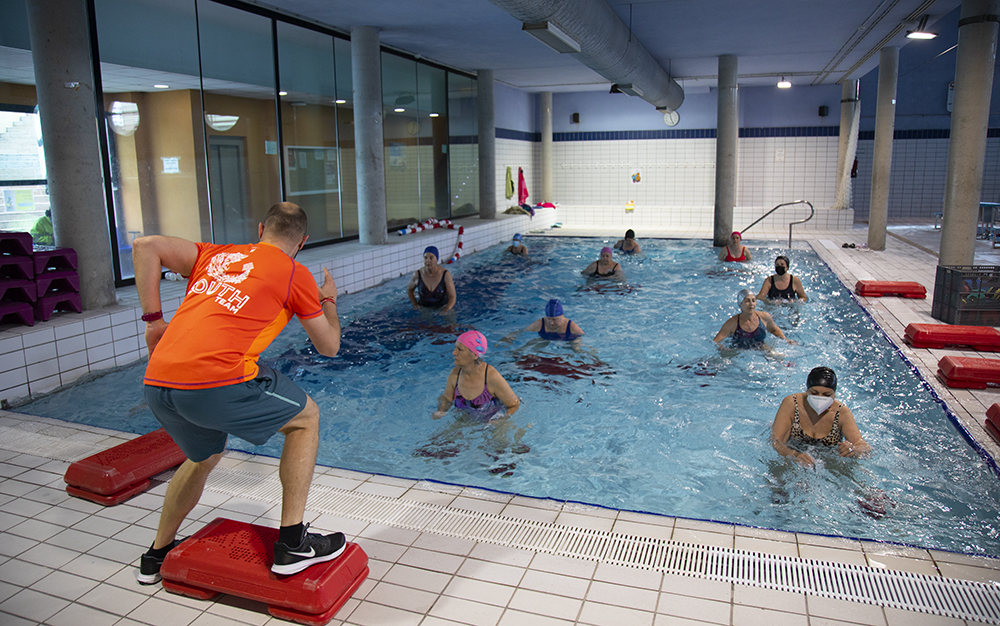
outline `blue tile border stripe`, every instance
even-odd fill
[[[567,133],[563,132],[553,133],[553,142],[590,141],[653,140],[662,139],[716,139],[716,129],[665,130],[579,132]],[[787,127],[739,128],[739,138],[806,137],[839,137],[839,126],[815,126],[813,127]],[[922,129],[920,130],[894,130],[894,139],[900,140],[913,139],[949,139],[950,129]],[[507,129],[496,128],[496,138],[536,142],[541,142],[541,134]],[[874,131],[860,131],[858,139],[863,141],[874,139]],[[987,138],[1000,138],[1000,128],[988,128]]]

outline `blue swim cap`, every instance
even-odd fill
[[[559,299],[550,299],[547,304],[545,308],[545,317],[558,317],[563,315],[563,308]]]
[[[518,240],[519,242],[522,238],[522,235],[518,233],[513,236],[513,240]]]
[[[434,246],[429,246],[424,250],[423,254],[429,253],[434,254],[435,258],[440,259],[438,248]]]

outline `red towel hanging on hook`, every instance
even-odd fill
[[[524,204],[528,196],[529,195],[524,176],[523,169],[519,167],[518,170],[518,204]]]

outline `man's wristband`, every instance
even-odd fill
[[[162,311],[155,311],[157,312],[148,313],[141,316],[141,321],[148,323],[158,320],[162,319],[163,317]]]
[[[325,297],[321,299],[320,300],[321,306],[326,303],[329,302],[335,305],[336,307],[337,303],[336,298],[332,297]]]

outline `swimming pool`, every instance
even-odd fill
[[[795,250],[791,272],[802,278],[811,300],[805,304],[762,306],[799,346],[767,339],[774,352],[719,350],[710,339],[737,309],[735,292],[746,286],[756,293],[780,248],[755,248],[756,263],[723,266],[705,241],[642,241],[646,259],[622,259],[628,285],[593,285],[579,274],[605,244],[594,240],[531,238],[529,260],[506,258],[498,247],[452,265],[460,301],[452,317],[413,311],[405,297],[406,276],[340,301],[344,332],[340,356],[332,360],[316,355],[295,323],[265,355],[306,388],[322,407],[321,463],[349,469],[483,487],[531,496],[778,529],[891,541],[976,554],[1000,554],[1000,531],[996,508],[1000,486],[991,468],[961,439],[941,407],[831,272],[809,251]],[[818,472],[790,466],[775,454],[766,438],[780,398],[803,389],[807,371],[819,364],[833,366],[841,377],[837,396],[852,408],[864,435],[877,452],[869,459],[848,462],[823,452]],[[522,408],[505,431],[448,416],[438,422],[430,419],[452,363],[451,350],[457,333],[472,327],[485,332],[491,343],[487,361],[498,368],[521,398]],[[142,433],[158,426],[142,404],[140,364],[20,408],[24,412]],[[526,334],[503,346],[498,339],[540,317],[545,300],[562,298],[567,315],[586,331],[579,352],[564,344],[541,344]],[[259,448],[231,439],[233,448],[278,456],[281,437]],[[111,388],[120,402],[115,408],[104,398]],[[527,450],[513,445],[520,431]],[[97,416],[91,407],[102,405],[110,409]]]

